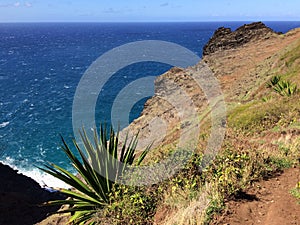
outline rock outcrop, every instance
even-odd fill
[[[40,185],[32,179],[21,174],[9,167],[0,163],[0,224],[6,225],[31,225],[41,221],[47,217],[50,212],[54,212],[58,210],[58,207],[47,207],[41,205],[47,201],[62,198],[62,196],[58,193],[51,193],[40,187]]]
[[[256,23],[246,24],[242,26],[235,31],[233,31],[229,28],[222,27],[216,30],[213,36],[209,41],[203,48],[203,56],[208,55],[215,52],[239,47],[253,40],[262,39],[268,39],[271,35],[278,34],[270,28],[265,25],[264,23],[260,22],[254,22]]]

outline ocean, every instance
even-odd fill
[[[14,168],[38,181],[42,185],[53,187],[65,186],[56,180],[42,173],[36,167],[49,161],[69,169],[70,165],[67,159],[60,149],[61,142],[60,135],[67,139],[70,144],[73,137],[72,120],[72,107],[75,91],[81,77],[94,60],[106,52],[114,48],[130,42],[146,40],[160,40],[176,43],[192,51],[200,57],[202,56],[202,49],[217,28],[223,26],[234,29],[248,22],[193,22],[189,23],[14,23],[0,24],[0,157],[0,161]],[[111,110],[113,102],[120,91],[128,84],[147,75],[157,76],[167,71],[172,66],[154,62],[144,62],[128,66],[114,74],[103,87],[104,91],[100,92],[95,112],[96,124],[105,122],[109,124],[111,120]],[[285,32],[296,27],[300,27],[300,22],[264,22],[276,31]],[[142,110],[146,97],[137,102],[131,110],[129,117],[130,121],[138,117]]]

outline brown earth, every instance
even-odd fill
[[[297,183],[300,179],[300,168],[291,168],[276,176],[270,179],[256,183],[244,193],[241,193],[236,199],[226,203],[226,210],[220,217],[216,218],[211,224],[220,225],[236,225],[240,224],[249,225],[254,225],[258,224],[265,225],[300,225],[300,204],[298,200],[290,194],[290,190],[294,188]]]

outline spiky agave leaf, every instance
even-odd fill
[[[295,94],[298,90],[297,85],[290,82],[291,81],[282,80],[280,81],[273,87],[274,91],[275,91],[281,95],[283,96],[287,96],[289,97]]]
[[[281,80],[281,76],[276,76],[272,77],[270,81],[267,83],[267,87],[270,88],[271,88],[278,84],[278,82],[282,81]]]
[[[138,140],[137,135],[128,142],[128,134],[126,137],[119,151],[119,132],[115,133],[112,128],[108,131],[106,127],[101,125],[99,134],[94,130],[94,136],[92,142],[89,138],[85,130],[80,131],[81,140],[85,149],[81,149],[76,140],[73,140],[75,148],[80,157],[76,156],[62,137],[62,149],[71,162],[76,173],[80,175],[81,179],[63,168],[51,163],[40,169],[64,182],[74,189],[61,189],[60,191],[68,198],[64,200],[49,201],[46,205],[69,205],[69,208],[57,213],[72,213],[73,215],[70,220],[73,224],[94,224],[95,213],[99,210],[109,204],[109,195],[116,180],[123,175],[126,165],[133,165],[136,155],[136,149]],[[137,165],[140,165],[151,147],[149,145],[141,154],[137,160]]]

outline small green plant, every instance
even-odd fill
[[[288,158],[281,156],[269,156],[269,157],[265,159],[266,169],[269,172],[280,171],[287,168],[291,167],[292,163]]]
[[[231,149],[227,149],[223,154],[217,156],[216,158],[209,168],[205,172],[207,176],[211,176],[211,180],[217,183],[219,191],[226,197],[233,195],[245,187],[246,183],[247,183],[245,175],[249,173],[250,165],[251,163],[249,155],[247,152],[238,152]]]
[[[300,181],[299,181],[296,186],[297,187],[293,188],[290,192],[293,196],[299,200],[298,204],[299,203],[300,205]]]
[[[156,205],[157,207],[159,193],[156,186],[150,187],[136,187],[121,185],[117,185],[113,190],[110,195],[110,204],[100,213],[104,216],[104,220],[110,219],[110,224],[119,224],[117,225],[126,224],[133,224],[137,225],[148,224],[152,224],[153,217],[156,211]]]
[[[272,96],[266,96],[262,97],[262,99],[263,102],[267,102],[271,100],[272,100]]]
[[[275,76],[271,78],[271,80],[267,83],[267,87],[269,88],[273,88],[274,91],[278,93],[282,96],[287,96],[289,97],[297,93],[298,91],[297,85],[292,83],[292,82],[285,80],[281,80],[283,79],[279,76]]]
[[[267,83],[267,87],[270,88],[271,88],[278,84],[281,79],[281,76],[273,76],[269,82]]]
[[[283,81],[280,81],[273,87],[274,91],[278,93],[283,96],[287,96],[289,97],[297,93],[298,89],[296,84],[294,84],[289,81],[281,80]]]
[[[110,195],[113,189],[117,189],[116,181],[122,176],[126,166],[134,164],[136,156],[137,136],[133,137],[129,144],[127,137],[119,150],[119,133],[115,133],[112,128],[108,131],[105,126],[101,125],[99,136],[95,129],[94,134],[93,142],[89,139],[84,129],[80,133],[84,148],[80,148],[75,139],[73,142],[75,147],[81,158],[77,158],[63,138],[62,139],[63,144],[62,149],[69,159],[78,176],[52,163],[40,169],[45,172],[61,180],[73,188],[72,190],[64,189],[59,190],[68,198],[65,200],[48,201],[47,205],[69,205],[69,208],[58,213],[72,213],[70,221],[74,224],[96,224],[97,218],[97,214],[99,210],[110,204]],[[148,147],[137,159],[135,165],[139,165],[143,160],[149,149]],[[108,174],[112,175],[109,178]]]
[[[206,210],[206,217],[204,223],[205,225],[209,225],[213,216],[213,215],[220,214],[225,207],[224,201],[225,200],[221,197],[218,198],[214,196],[215,198],[210,201],[210,205],[209,206]],[[211,198],[213,198],[212,196]]]

